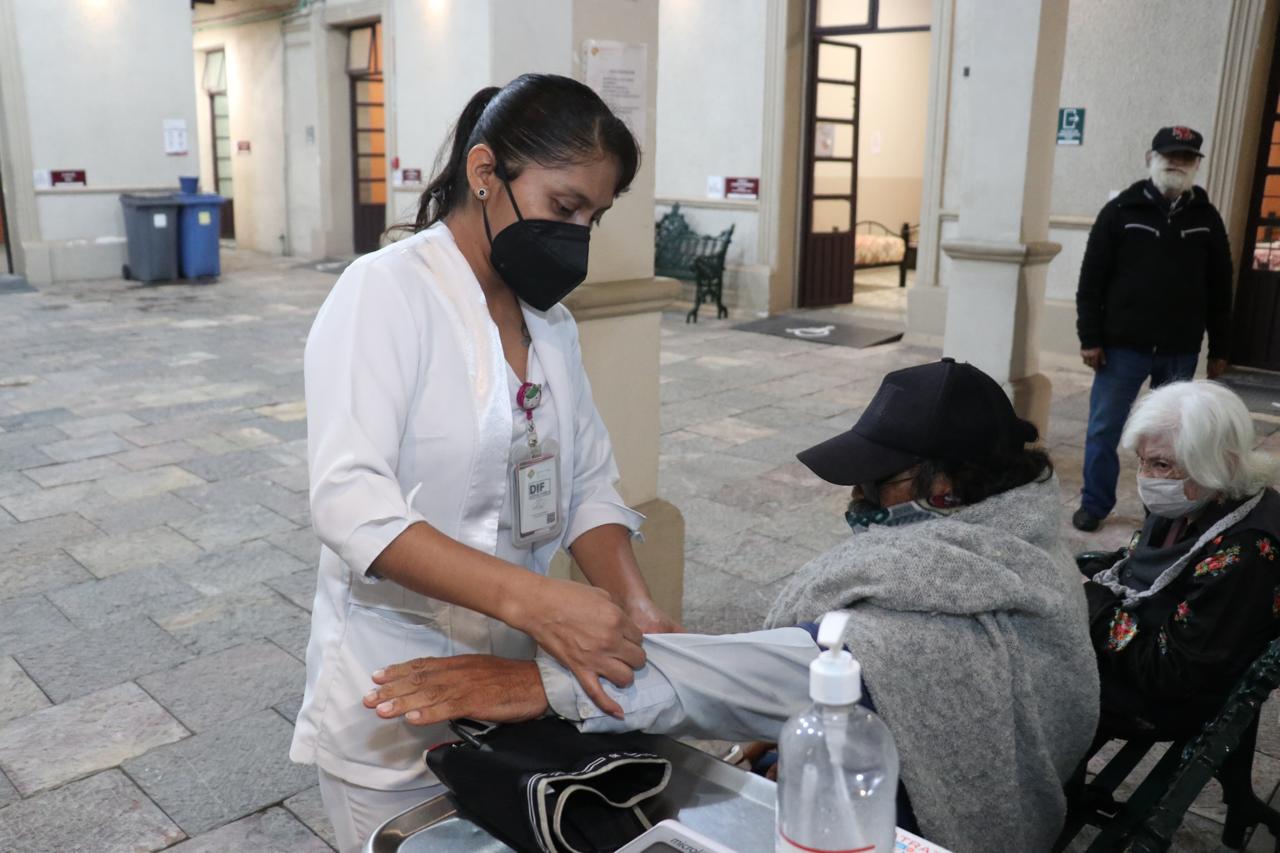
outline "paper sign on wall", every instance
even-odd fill
[[[647,44],[588,39],[583,42],[583,59],[585,83],[597,93],[613,112],[623,119],[642,145],[645,141],[647,96]]]
[[[707,176],[706,194],[707,198],[716,199],[723,199],[725,195],[725,176]]]
[[[726,177],[725,182],[725,197],[731,199],[758,199],[760,179],[755,177]]]
[[[817,122],[815,126],[815,145],[814,156],[819,157],[833,157],[835,152],[835,144],[836,128],[835,124],[828,122]]]
[[[81,169],[60,169],[51,171],[51,186],[61,186],[82,187],[87,186],[86,170]]]
[[[183,156],[188,154],[187,125],[185,119],[163,119],[164,149],[167,156]]]

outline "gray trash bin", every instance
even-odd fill
[[[122,278],[146,282],[178,279],[178,219],[179,203],[174,194],[137,195],[121,195],[126,230],[128,259],[122,270]]]

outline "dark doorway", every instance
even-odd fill
[[[220,213],[220,237],[234,240],[234,190],[232,178],[232,147],[226,77],[226,60],[224,51],[218,50],[206,54],[203,84],[209,98],[210,122],[213,157],[213,190],[226,199]]]
[[[895,217],[887,226],[878,221],[859,223],[860,129],[864,118],[874,123],[870,126],[870,155],[879,155],[881,132],[874,116],[886,108],[873,97],[868,99],[864,69],[886,87],[905,85],[897,76],[886,77],[885,59],[893,50],[863,50],[863,37],[891,34],[929,33],[930,27],[926,4],[885,3],[880,0],[809,0],[807,69],[804,95],[805,113],[803,148],[806,163],[802,182],[800,263],[797,302],[800,307],[817,307],[849,303],[854,299],[854,270],[901,263],[900,281],[905,281],[907,257],[913,257],[912,226]],[[900,172],[885,173],[883,165],[871,169],[872,179],[881,182],[862,198],[864,208],[884,209],[885,182],[905,180]],[[877,255],[875,235],[882,231],[891,240],[901,232],[897,261]],[[869,252],[860,254],[857,233],[870,229]],[[872,106],[864,113],[864,102]]]
[[[354,249],[358,254],[377,250],[386,225],[387,192],[385,132],[385,99],[381,60],[381,26],[376,24],[350,29],[347,71],[351,81],[351,108],[352,124]]]
[[[13,274],[14,271],[5,203],[3,176],[0,174],[0,275]]]
[[[813,36],[806,99],[808,105],[805,148],[807,152],[802,213],[802,249],[799,303],[802,308],[846,303],[852,300],[855,245],[858,139],[858,83],[862,48]]]
[[[1247,229],[1245,236],[1235,303],[1232,363],[1270,370],[1280,370],[1280,52],[1274,52],[1272,67],[1262,118]]]

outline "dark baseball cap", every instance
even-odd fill
[[[850,430],[797,454],[798,459],[826,482],[848,486],[878,482],[925,460],[944,461],[980,460],[1000,450],[1020,448],[1038,438],[1036,426],[1017,416],[1007,395],[995,380],[970,364],[944,358],[940,361],[895,371],[886,376],[873,399]]]
[[[1159,153],[1186,152],[1193,153],[1199,157],[1204,157],[1200,150],[1203,142],[1203,135],[1188,127],[1182,126],[1162,127],[1155,135],[1152,141],[1151,150]]]

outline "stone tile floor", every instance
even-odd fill
[[[0,851],[84,850],[303,851],[328,849],[333,837],[322,814],[313,770],[288,763],[287,746],[300,693],[318,544],[309,530],[301,372],[302,346],[313,314],[335,279],[332,274],[282,260],[230,252],[222,281],[212,286],[141,286],[116,280],[47,286],[37,292],[0,295]],[[810,557],[844,538],[844,491],[821,483],[794,460],[794,452],[849,427],[888,370],[937,357],[936,349],[908,343],[857,351],[736,331],[727,320],[687,325],[673,312],[662,323],[661,494],[681,507],[688,521],[685,623],[703,632],[757,628],[778,583]],[[1046,370],[1054,386],[1053,419],[1046,439],[1063,481],[1063,529],[1077,547],[1113,547],[1126,542],[1139,511],[1127,461],[1119,512],[1098,535],[1082,537],[1066,523],[1078,485],[1089,376],[1066,363]],[[1207,792],[1185,825],[1183,850],[1214,849],[1222,815],[1214,793]],[[1280,725],[1268,707],[1257,760],[1258,790],[1270,794],[1280,779]],[[854,307],[890,316],[901,305],[901,293],[869,291]]]

